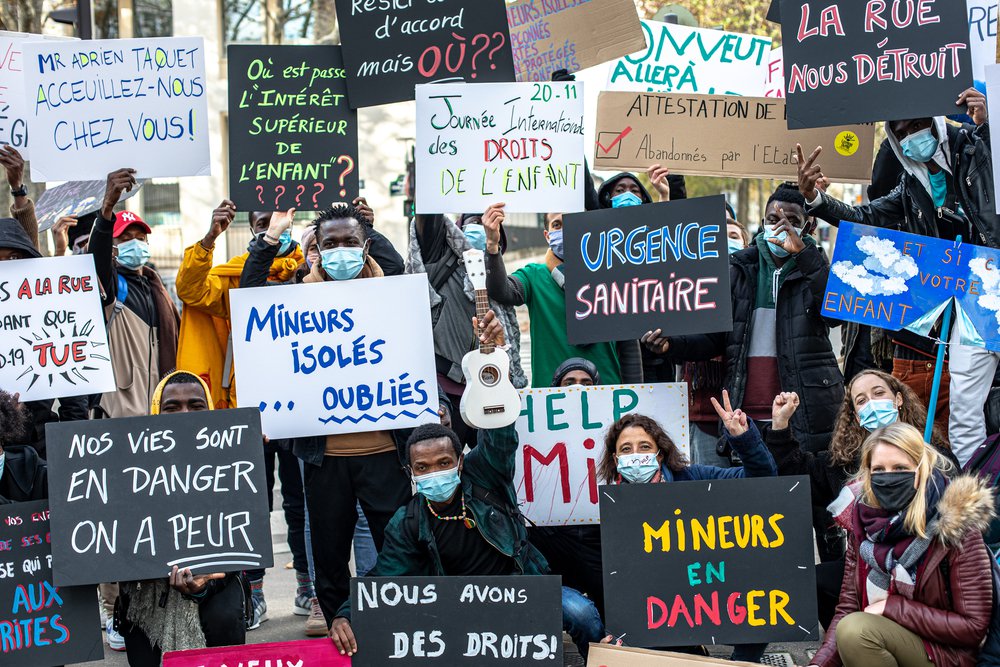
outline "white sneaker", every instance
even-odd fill
[[[126,650],[125,640],[121,634],[115,630],[113,626],[114,622],[113,619],[108,619],[105,627],[106,631],[108,645],[111,650],[118,652],[122,652]]]

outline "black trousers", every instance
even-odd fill
[[[315,586],[320,605],[328,624],[332,621],[340,607],[349,597],[351,547],[357,518],[356,503],[360,503],[369,525],[376,548],[381,552],[386,527],[398,508],[406,504],[411,499],[411,485],[395,451],[367,456],[325,456],[321,466],[305,465],[306,500],[311,510],[309,514],[315,574]]]
[[[838,560],[827,562],[822,562],[816,565],[816,575],[818,610],[819,622],[824,629],[828,628],[835,614],[843,581],[845,566],[845,557]]]
[[[528,529],[529,541],[541,552],[548,562],[551,572],[562,576],[562,584],[585,594],[594,603],[603,620],[604,616],[604,593],[600,529],[600,525],[585,525],[581,526],[533,527]]]
[[[242,582],[239,577],[232,576],[226,579],[226,586],[199,604],[199,614],[208,647],[216,647],[242,645],[246,643],[246,620],[244,590]],[[125,641],[129,667],[159,667],[162,660],[162,650],[152,645],[144,632],[137,626],[123,618],[119,618],[119,627]]]
[[[299,573],[308,573],[308,564],[305,541],[305,499],[302,477],[299,466],[299,460],[287,449],[269,443],[264,446],[265,473],[267,482],[269,510],[273,512],[273,493],[275,486],[276,475],[281,484],[282,507],[287,527],[287,541],[292,554],[294,570]],[[247,571],[248,580],[255,581],[263,578],[264,570]]]

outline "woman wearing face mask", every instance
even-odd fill
[[[947,483],[944,473],[951,465],[923,442],[922,434],[910,424],[895,423],[873,432],[862,444],[858,475],[831,510],[848,533],[848,553],[836,615],[827,631],[823,645],[810,664],[820,667],[913,667],[922,666],[973,667],[988,628],[994,603],[991,583],[991,556],[981,537],[993,513],[993,493],[977,478],[964,476]]]

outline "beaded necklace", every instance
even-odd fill
[[[434,509],[430,501],[425,499],[429,510],[436,519],[443,521],[463,521],[466,528],[471,529],[477,525],[473,518],[467,516],[466,506],[464,500],[464,494],[461,495],[461,514],[454,516],[440,516]]]

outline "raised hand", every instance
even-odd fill
[[[5,145],[0,150],[0,164],[2,164],[5,170],[8,183],[12,190],[18,190],[23,184],[23,176],[25,164],[24,160],[20,153],[13,147],[9,145]]]
[[[374,212],[364,197],[356,197],[352,203],[356,208],[363,219],[368,224],[373,226],[375,217]]]
[[[499,253],[499,248],[501,237],[500,230],[505,218],[504,207],[505,203],[497,203],[490,206],[484,213],[482,217],[482,223],[485,229],[487,237],[487,252],[494,255]]]
[[[234,219],[236,211],[236,206],[231,200],[224,200],[213,212],[211,227],[202,242],[203,247],[207,249],[211,249],[218,237],[222,235],[229,227]]]
[[[793,392],[782,392],[775,396],[772,406],[772,430],[782,430],[787,429],[791,419],[798,407],[799,403],[799,398],[797,394]]]
[[[669,348],[669,338],[662,336],[662,329],[657,329],[653,331],[648,331],[640,338],[640,343],[653,353],[660,354],[665,354]]]
[[[974,123],[978,126],[984,125],[988,118],[988,111],[986,99],[982,92],[974,88],[969,88],[961,93],[956,102],[956,106],[966,106],[968,115],[972,118]]]
[[[104,200],[102,205],[101,214],[104,219],[110,221],[114,220],[114,208],[119,202],[123,193],[131,190],[136,186],[135,169],[127,168],[123,168],[110,173],[107,178],[107,182]]]
[[[727,390],[723,390],[723,405],[719,404],[715,397],[711,397],[711,402],[729,434],[734,437],[738,437],[744,434],[748,429],[748,419],[746,414],[741,410],[732,408],[728,392]]]
[[[669,174],[669,169],[663,167],[659,164],[654,164],[647,169],[646,173],[658,195],[658,201],[662,202],[666,202],[670,201],[670,190],[667,178]]]
[[[812,152],[808,158],[804,157],[801,144],[796,144],[796,152],[798,167],[798,177],[799,189],[807,203],[815,199],[817,195],[817,186],[820,181],[825,179],[820,165],[814,163],[822,151],[822,147],[818,147]]]
[[[59,257],[64,256],[69,246],[68,232],[69,228],[77,226],[78,220],[74,217],[66,216],[59,219],[50,230],[52,234],[54,242],[54,249],[53,256]]]
[[[272,244],[277,244],[282,233],[291,228],[294,221],[294,216],[297,210],[293,208],[286,211],[277,211],[272,214],[267,232],[265,234],[265,239]]]

